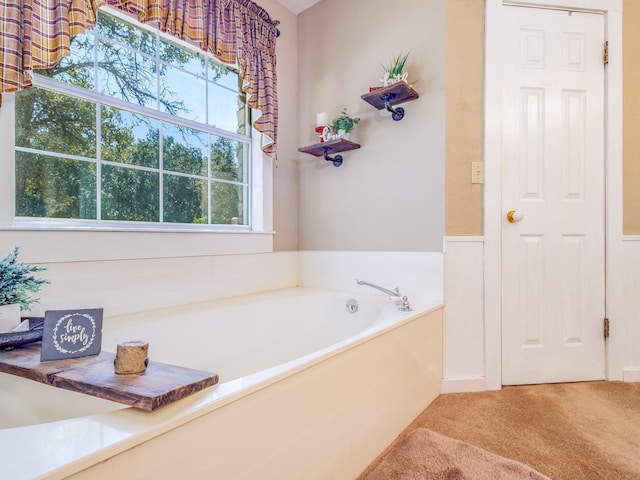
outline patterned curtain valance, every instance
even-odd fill
[[[275,158],[276,149],[278,105],[275,48],[278,22],[272,20],[266,11],[250,0],[6,0],[0,3],[0,94],[32,87],[31,70],[54,67],[62,57],[70,54],[70,38],[95,26],[98,7],[108,5],[134,16],[142,23],[149,24],[173,36],[197,45],[224,63],[238,64],[249,107],[259,110],[261,114],[253,126],[271,140],[263,149],[265,153]]]

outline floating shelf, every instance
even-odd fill
[[[380,110],[384,108],[392,113],[393,120],[398,121],[404,117],[404,108],[393,106],[417,99],[419,95],[410,85],[403,81],[388,86],[377,89],[361,96],[362,99],[377,109]]]
[[[343,159],[341,155],[336,155],[330,158],[329,154],[352,150],[360,148],[360,145],[345,139],[338,139],[325,142],[321,142],[316,144],[304,147],[300,147],[297,151],[319,157],[323,157],[326,161],[332,161],[334,166],[339,167],[342,163]]]

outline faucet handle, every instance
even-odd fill
[[[399,306],[399,310],[404,311],[412,311],[409,300],[407,296],[403,296],[402,298],[397,299],[397,300],[396,304]]]

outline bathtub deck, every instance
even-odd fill
[[[102,352],[96,356],[40,362],[41,347],[39,343],[6,351],[0,351],[0,372],[12,374],[57,387],[90,395],[128,405],[146,411],[152,411],[208,387],[218,383],[218,374],[150,361],[147,371],[142,374],[116,375],[114,371],[114,353]]]

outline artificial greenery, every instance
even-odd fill
[[[346,106],[342,110],[339,116],[331,121],[329,128],[334,133],[338,133],[339,130],[343,130],[347,133],[350,133],[353,129],[355,125],[359,123],[360,118],[356,117],[352,117],[348,115]]]
[[[390,78],[393,78],[395,76],[402,75],[409,53],[405,54],[401,53],[396,56],[393,56],[388,66],[384,66],[385,71],[388,72]]]
[[[32,274],[34,273],[46,270],[46,267],[25,264],[17,262],[17,258],[19,253],[19,247],[15,246],[13,252],[0,261],[0,305],[14,304],[16,303],[21,305],[21,309],[28,310],[32,304],[38,302],[38,299],[34,299],[30,294],[39,291],[42,285],[50,283],[48,280],[37,278]]]

